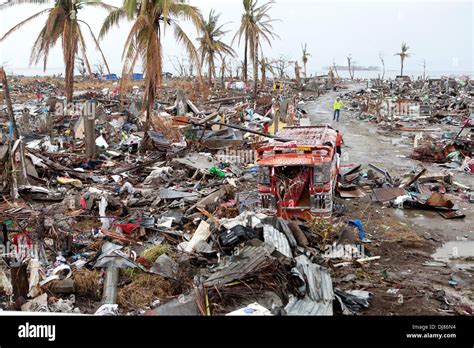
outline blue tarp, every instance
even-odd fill
[[[141,73],[134,73],[132,76],[132,80],[143,80],[143,74]]]
[[[129,79],[134,80],[143,80],[143,74],[141,73],[134,73],[130,75],[126,75]]]
[[[116,74],[107,74],[109,75],[104,75],[105,80],[118,80],[118,78]]]
[[[353,225],[353,226],[357,227],[359,234],[359,239],[360,241],[364,241],[365,239],[365,232],[363,227],[362,224],[361,220],[349,220],[348,223],[349,225]]]

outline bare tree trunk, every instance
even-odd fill
[[[353,72],[351,66],[351,58],[349,57],[347,57],[348,64],[348,68],[351,80],[353,79]]]
[[[333,62],[333,67],[334,71],[336,74],[337,78],[339,78],[339,76],[336,66],[334,59]]]
[[[11,124],[13,132],[13,140],[19,139],[19,134],[18,129],[14,115],[11,99],[9,92],[9,88],[6,73],[3,68],[0,68],[0,75],[3,87],[4,93],[4,98],[6,102],[8,112],[9,120]]]
[[[298,63],[296,60],[295,65],[295,77],[297,85],[300,86],[301,84],[300,72],[300,68]]]

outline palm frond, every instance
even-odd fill
[[[17,5],[26,4],[46,4],[50,2],[50,0],[8,0],[7,2],[0,4],[0,10],[4,9],[5,8]]]
[[[80,2],[88,6],[97,7],[104,9],[110,12],[111,11],[118,9],[116,6],[110,5],[105,3],[100,0],[84,0]]]
[[[186,51],[189,56],[191,63],[199,63],[199,57],[196,49],[192,41],[187,35],[184,31],[179,25],[175,23],[174,28],[174,33],[177,43],[182,43]]]
[[[108,73],[110,76],[110,71],[109,66],[106,59],[104,54],[101,48],[98,40],[94,34],[91,27],[90,26],[87,22],[81,20],[77,20],[77,21],[86,25],[89,30],[91,37],[92,37],[97,49],[100,53],[106,67]]]
[[[99,33],[99,37],[97,38],[101,39],[105,36],[112,27],[116,25],[118,26],[119,21],[122,19],[127,17],[126,9],[122,8],[118,8],[113,10],[108,14],[103,23]]]
[[[78,27],[78,31],[79,45],[81,49],[81,51],[86,67],[88,73],[91,78],[92,76],[92,71],[90,66],[89,61],[87,57],[87,49],[85,41],[81,30]]]
[[[8,31],[0,38],[0,42],[4,40],[6,38],[11,34],[22,27],[22,26],[26,24],[30,21],[38,17],[47,12],[53,10],[50,8],[43,10],[31,16],[17,24]]]

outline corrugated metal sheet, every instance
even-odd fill
[[[242,279],[248,274],[262,267],[270,257],[271,252],[262,246],[256,247],[251,245],[247,245],[240,249],[237,255],[233,256],[229,262],[220,270],[213,274],[202,284],[207,287],[223,285],[235,280]]]
[[[279,252],[288,257],[292,259],[292,253],[287,237],[281,232],[276,229],[270,225],[264,225],[263,228],[264,241],[274,246]]]
[[[334,297],[332,282],[328,269],[319,265],[312,263],[305,255],[301,255],[295,258],[297,266],[291,270],[293,274],[298,276],[305,284],[302,290],[306,294],[303,298],[297,300],[293,299],[286,305],[285,309],[289,315],[332,315],[333,313],[332,304]]]
[[[310,315],[329,316],[333,315],[332,301],[324,303],[325,302],[316,302],[306,297],[297,301],[295,297],[291,297],[289,303],[285,306],[285,310],[288,315]]]
[[[304,276],[306,280],[307,284],[307,293],[310,298],[315,301],[332,301],[334,298],[334,293],[332,285],[332,280],[328,269],[319,265],[312,263],[305,255],[301,255],[295,258],[297,262],[297,268]]]

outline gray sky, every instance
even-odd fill
[[[425,58],[428,71],[460,71],[472,73],[473,69],[474,4],[471,0],[437,1],[419,0],[377,1],[323,0],[277,0],[271,12],[272,16],[283,21],[275,24],[275,30],[282,39],[274,41],[272,47],[264,46],[264,54],[272,59],[282,55],[290,59],[301,59],[301,44],[306,42],[311,55],[308,65],[308,74],[322,73],[323,68],[331,64],[334,59],[338,65],[345,65],[347,55],[351,54],[358,65],[380,65],[378,54],[384,52],[387,69],[399,70],[399,57],[394,56],[403,41],[408,43],[412,56],[406,60],[405,71],[420,71],[421,60]],[[42,16],[22,28],[0,44],[0,64],[4,64],[8,71],[27,74],[31,47],[47,16]],[[199,7],[206,17],[212,7],[221,14],[221,22],[231,22],[224,27],[231,32],[223,39],[229,44],[238,26],[242,11],[242,0],[191,0],[190,3]],[[101,43],[102,48],[113,72],[120,73],[123,44],[131,23],[124,20],[119,27],[112,30]],[[21,5],[0,11],[0,35],[4,34],[13,25],[46,7],[35,5]],[[97,35],[106,13],[103,9],[86,9],[79,12],[79,18],[88,22]],[[184,54],[182,49],[175,44],[171,30],[165,37],[163,44],[164,48],[165,70],[173,71],[168,56]],[[47,74],[63,72],[62,55],[59,46],[50,52]],[[88,36],[88,55],[92,66],[101,59]],[[191,38],[197,37],[195,30],[187,23],[181,23]],[[31,74],[41,73],[41,64],[29,70]],[[109,0],[105,2],[118,6],[122,0]],[[235,44],[234,49],[242,56],[243,48]]]

